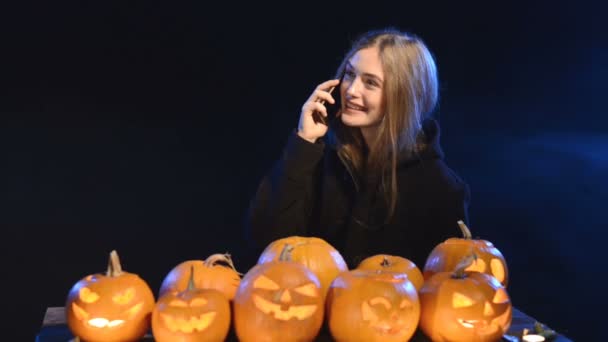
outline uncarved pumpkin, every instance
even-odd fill
[[[155,302],[153,294],[147,283],[137,275],[123,271],[116,251],[111,251],[109,265],[106,274],[96,274],[87,276],[76,283],[69,292],[66,302],[66,318],[69,329],[76,336],[84,340],[96,342],[125,341],[133,341],[141,339],[150,327],[150,318]]]
[[[441,272],[451,272],[462,259],[468,255],[475,254],[478,258],[465,270],[470,271],[475,271],[492,275],[506,287],[508,284],[508,269],[506,261],[503,255],[491,242],[484,240],[473,239],[470,230],[462,221],[457,221],[464,238],[451,238],[437,245],[431,252],[427,258],[423,271],[423,275],[425,280],[429,278],[436,273]]]
[[[423,275],[419,268],[409,259],[399,256],[387,255],[382,254],[371,256],[363,260],[357,267],[357,269],[364,270],[377,270],[385,272],[389,272],[402,273],[406,274],[416,289],[417,291],[422,287],[424,280]]]
[[[329,286],[333,280],[340,272],[347,271],[348,268],[341,254],[331,245],[323,239],[315,237],[305,237],[294,236],[280,239],[279,239],[268,245],[259,258],[258,264],[263,264],[269,262],[278,260],[279,256],[286,244],[292,246],[291,260],[305,266],[317,276],[321,283],[323,296],[325,295]]]
[[[240,282],[240,275],[237,271],[229,254],[213,254],[205,260],[191,260],[185,261],[174,267],[165,277],[161,285],[159,296],[160,297],[169,292],[181,292],[187,289],[192,268],[194,273],[194,283],[196,288],[201,289],[214,289],[223,293],[229,300],[233,299]],[[224,263],[225,265],[219,264]]]

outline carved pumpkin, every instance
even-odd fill
[[[147,331],[150,325],[150,318],[155,302],[153,294],[147,283],[137,275],[123,271],[116,251],[111,251],[108,272],[104,275],[100,274],[90,275],[77,282],[69,292],[66,303],[66,318],[69,329],[75,335],[86,341],[131,341],[141,339]]]
[[[223,293],[229,300],[233,299],[240,282],[240,275],[236,270],[229,254],[213,254],[204,261],[200,260],[193,260],[185,261],[176,266],[167,274],[162,283],[159,293],[159,298],[169,292],[181,292],[187,289],[192,267],[193,267],[195,276],[194,281],[195,287],[199,289],[215,289]],[[228,267],[218,264],[220,262],[226,263]]]
[[[477,258],[465,271],[475,271],[492,275],[506,287],[508,283],[508,270],[506,261],[501,252],[489,241],[473,239],[469,229],[462,221],[458,221],[459,226],[463,234],[464,238],[451,238],[436,246],[427,258],[423,271],[423,275],[425,280],[429,278],[436,273],[441,272],[448,272],[452,271],[463,257],[472,254],[476,254]]]
[[[404,257],[388,255],[376,255],[364,259],[357,267],[357,269],[364,270],[379,270],[384,272],[405,273],[416,289],[417,291],[422,287],[424,280],[423,275],[419,268],[410,260]]]
[[[332,283],[327,296],[327,316],[330,332],[336,341],[408,341],[416,331],[420,315],[420,304],[416,289],[405,274],[388,272],[365,270],[354,270],[347,272],[341,273]]]
[[[254,341],[312,341],[318,333],[323,322],[324,308],[324,298],[321,292],[321,285],[315,274],[299,263],[289,261],[289,254],[291,247],[287,245],[278,260],[268,262],[254,266],[243,278],[233,302],[234,313],[233,317],[236,334],[241,342]]]
[[[507,292],[504,286],[493,277],[487,274],[465,270],[475,259],[467,256],[457,267],[455,272],[439,272],[426,281],[419,293],[422,308],[420,322],[421,330],[432,340],[436,342],[448,341],[453,342],[468,342],[475,341],[484,342],[499,341],[510,327],[512,316],[512,306]]]
[[[197,289],[194,284],[194,272],[192,271],[188,288],[183,292],[168,292],[158,300],[152,315],[152,329],[155,341],[160,342],[171,342],[175,341],[188,342],[202,341],[215,342],[220,342],[225,340],[229,330],[231,314],[229,301],[223,293],[213,289]]]
[[[321,283],[323,297],[325,295],[332,281],[340,272],[347,271],[348,268],[341,254],[332,246],[323,239],[315,237],[305,237],[293,236],[274,241],[265,249],[258,260],[258,265],[272,261],[277,260],[283,249],[286,244],[293,246],[293,251],[290,259],[305,266],[317,276]]]

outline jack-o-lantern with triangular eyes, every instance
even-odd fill
[[[506,287],[508,284],[508,270],[506,261],[502,253],[490,242],[485,240],[473,239],[470,230],[462,221],[457,221],[464,238],[450,238],[436,246],[431,252],[427,258],[423,271],[423,275],[425,280],[429,278],[436,273],[441,272],[449,272],[453,270],[462,258],[474,253],[477,257],[465,271],[475,271],[491,275]]]
[[[439,272],[426,281],[419,293],[422,310],[420,322],[421,329],[433,342],[469,342],[473,341],[486,342],[499,341],[510,327],[512,316],[512,305],[505,287],[493,277],[487,274],[465,270],[474,260],[470,257],[465,257],[454,272]]]
[[[137,275],[123,271],[116,252],[112,251],[110,255],[110,261],[106,275],[98,274],[88,276],[77,282],[69,292],[66,303],[66,318],[69,328],[73,334],[87,341],[130,341],[137,340],[143,337],[149,328],[150,324],[150,318],[154,305],[154,296],[148,284]]]
[[[290,261],[289,253],[291,248],[288,244],[281,254],[278,261],[271,261],[254,267],[246,273],[241,282],[234,299],[233,304],[234,311],[233,316],[234,325],[239,341],[243,342],[254,341],[258,342],[269,341],[313,341],[322,326],[324,311],[324,299],[320,282],[314,273],[301,264]]]
[[[229,331],[231,315],[229,301],[223,293],[214,289],[197,289],[194,284],[194,267],[192,267],[188,288],[181,292],[174,291],[166,293],[158,301],[152,314],[152,329],[155,341],[160,342],[171,342],[175,341],[186,342],[204,341],[211,342],[219,342],[224,341]]]
[[[354,270],[341,273],[331,284],[327,298],[327,316],[330,332],[336,341],[384,341],[389,342],[408,341],[416,331],[420,315],[420,304],[416,289],[405,273],[399,273],[365,270]]]

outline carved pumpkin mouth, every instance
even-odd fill
[[[72,307],[74,314],[79,321],[84,322],[88,325],[97,328],[114,328],[122,326],[126,321],[123,319],[117,319],[111,320],[107,318],[103,317],[90,317],[90,314],[80,306],[73,302]],[[135,305],[126,311],[126,319],[129,320],[133,318],[141,309],[143,306],[143,302]]]
[[[372,327],[381,334],[388,335],[395,335],[401,332],[405,326],[406,325],[398,323],[394,324],[391,324],[387,322],[381,322],[373,324],[370,326]]]
[[[492,334],[500,329],[500,326],[492,320],[491,322],[486,320],[473,320],[457,319],[458,323],[464,327],[471,329],[475,329],[486,334]]]
[[[405,322],[401,319],[397,317],[393,314],[394,318],[390,321],[380,319],[369,304],[366,301],[362,303],[362,317],[364,321],[369,321],[369,326],[375,330],[380,334],[385,335],[394,335],[400,333],[406,326]],[[387,301],[385,305],[391,305]]]
[[[293,318],[299,320],[303,320],[311,317],[315,313],[317,309],[317,305],[289,305],[286,309],[282,309],[280,304],[276,304],[264,299],[258,295],[254,295],[252,296],[255,307],[264,313],[269,315],[273,314],[275,319],[285,321],[289,320]]]
[[[209,312],[197,316],[193,316],[188,319],[182,318],[174,318],[169,315],[161,313],[160,317],[162,318],[163,322],[168,329],[172,332],[192,333],[193,331],[200,332],[206,329],[210,325],[212,324],[216,316],[216,312]]]

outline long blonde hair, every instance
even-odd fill
[[[397,166],[399,159],[414,157],[423,142],[422,135],[422,121],[431,114],[438,100],[438,83],[436,65],[432,55],[421,39],[413,35],[392,29],[378,31],[371,31],[360,37],[354,44],[343,60],[337,71],[337,78],[341,78],[348,62],[359,50],[377,46],[384,73],[383,100],[384,117],[379,125],[376,141],[367,147],[359,129],[346,126],[340,120],[336,120],[330,133],[330,138],[335,144],[340,158],[351,165],[359,175],[364,174],[378,177],[380,188],[384,194],[388,210],[387,221],[391,218],[395,211],[398,194],[397,181]]]

